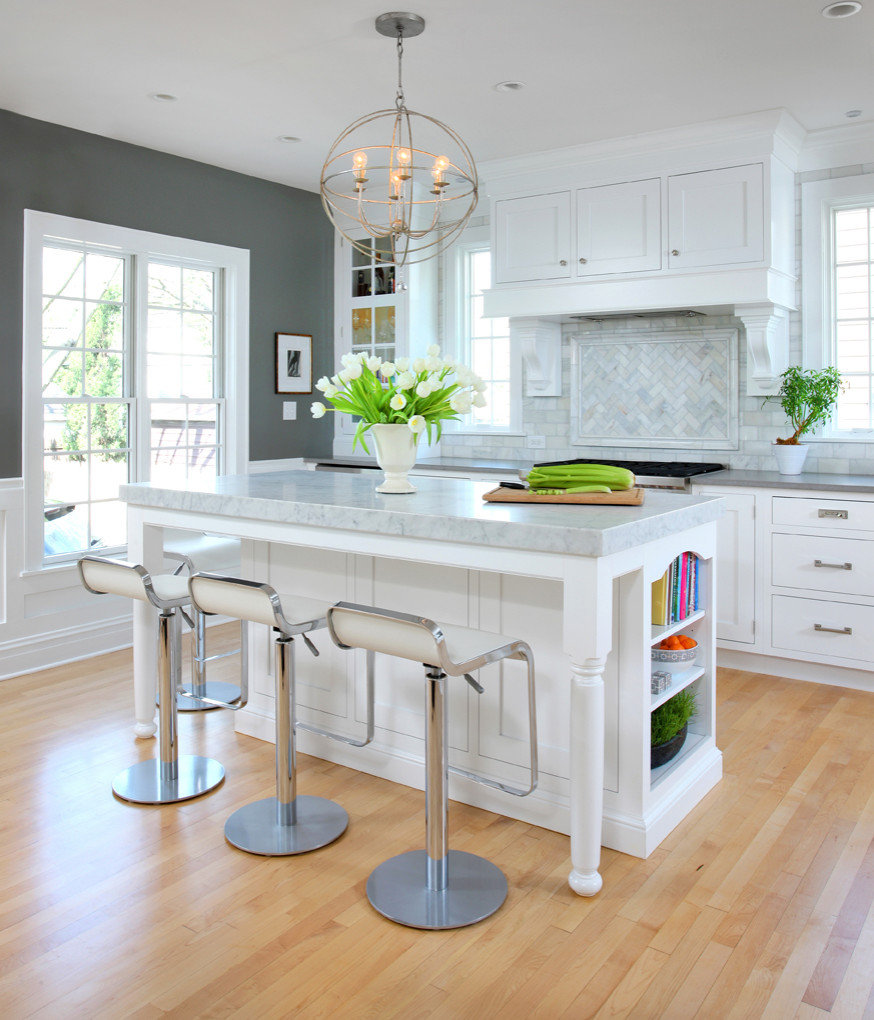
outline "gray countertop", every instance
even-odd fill
[[[796,475],[786,475],[773,471],[756,471],[733,469],[698,476],[694,481],[697,485],[716,486],[730,486],[760,488],[805,489],[840,492],[850,495],[854,492],[874,493],[874,476],[807,472]]]
[[[724,514],[724,502],[717,497],[653,490],[647,491],[642,507],[619,506],[548,504],[526,505],[483,502],[483,494],[492,487],[489,483],[452,478],[415,478],[417,492],[408,495],[376,493],[377,479],[370,473],[299,470],[223,476],[210,480],[188,481],[183,489],[147,483],[121,485],[120,498],[135,505],[310,526],[506,548],[595,557],[619,552],[717,520]]]

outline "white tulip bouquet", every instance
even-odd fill
[[[426,433],[428,443],[439,440],[444,420],[457,420],[473,408],[486,406],[483,380],[470,369],[440,356],[440,346],[431,345],[425,358],[399,358],[395,363],[362,353],[345,355],[341,358],[342,368],[333,378],[323,377],[315,384],[332,407],[318,401],[310,405],[313,418],[321,418],[330,410],[348,413],[359,418],[352,449],[358,444],[369,454],[363,435],[375,424],[406,424],[414,434]]]

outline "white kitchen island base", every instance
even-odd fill
[[[572,869],[568,882],[579,895],[594,895],[600,888],[600,845],[645,858],[721,777],[721,753],[716,749],[712,610],[715,522],[722,513],[722,501],[651,491],[643,507],[525,506],[482,503],[483,485],[458,479],[422,479],[414,495],[379,495],[371,478],[330,473],[282,472],[219,478],[199,492],[132,484],[121,489],[129,505],[131,559],[159,563],[162,528],[183,528],[244,538],[244,571],[281,589],[329,601],[345,600],[418,613],[444,621],[517,636],[532,644],[536,666],[541,783],[536,793],[522,800],[453,776],[450,797],[571,835]],[[698,709],[687,746],[673,762],[652,774],[649,767],[650,647],[655,638],[650,622],[650,585],[685,550],[699,555],[702,610],[685,627],[699,641]],[[450,760],[463,768],[521,784],[526,774],[524,669],[509,661],[479,672],[485,692],[478,696],[461,681],[450,686]],[[372,745],[359,750],[300,731],[299,750],[408,785],[424,788],[421,670],[406,662],[378,657],[376,736]],[[302,719],[357,734],[363,722],[363,655],[340,651],[320,636],[318,660],[300,648],[299,709]],[[254,696],[237,718],[238,730],[266,739],[273,738],[272,663],[266,629],[254,628],[249,655]],[[135,693],[138,733],[148,732],[154,713],[154,650],[149,607],[138,604],[135,608]]]

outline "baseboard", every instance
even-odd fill
[[[874,691],[874,673],[853,668],[836,666],[731,649],[717,647],[717,666],[737,669],[749,672],[835,686],[839,686],[864,691]]]
[[[130,647],[132,643],[132,624],[130,614],[123,614],[114,618],[72,628],[61,628],[0,643],[1,680],[59,666]]]

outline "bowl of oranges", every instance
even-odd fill
[[[672,663],[692,663],[697,655],[697,642],[692,638],[682,634],[676,634],[664,639],[652,648],[652,658],[653,662]]]

